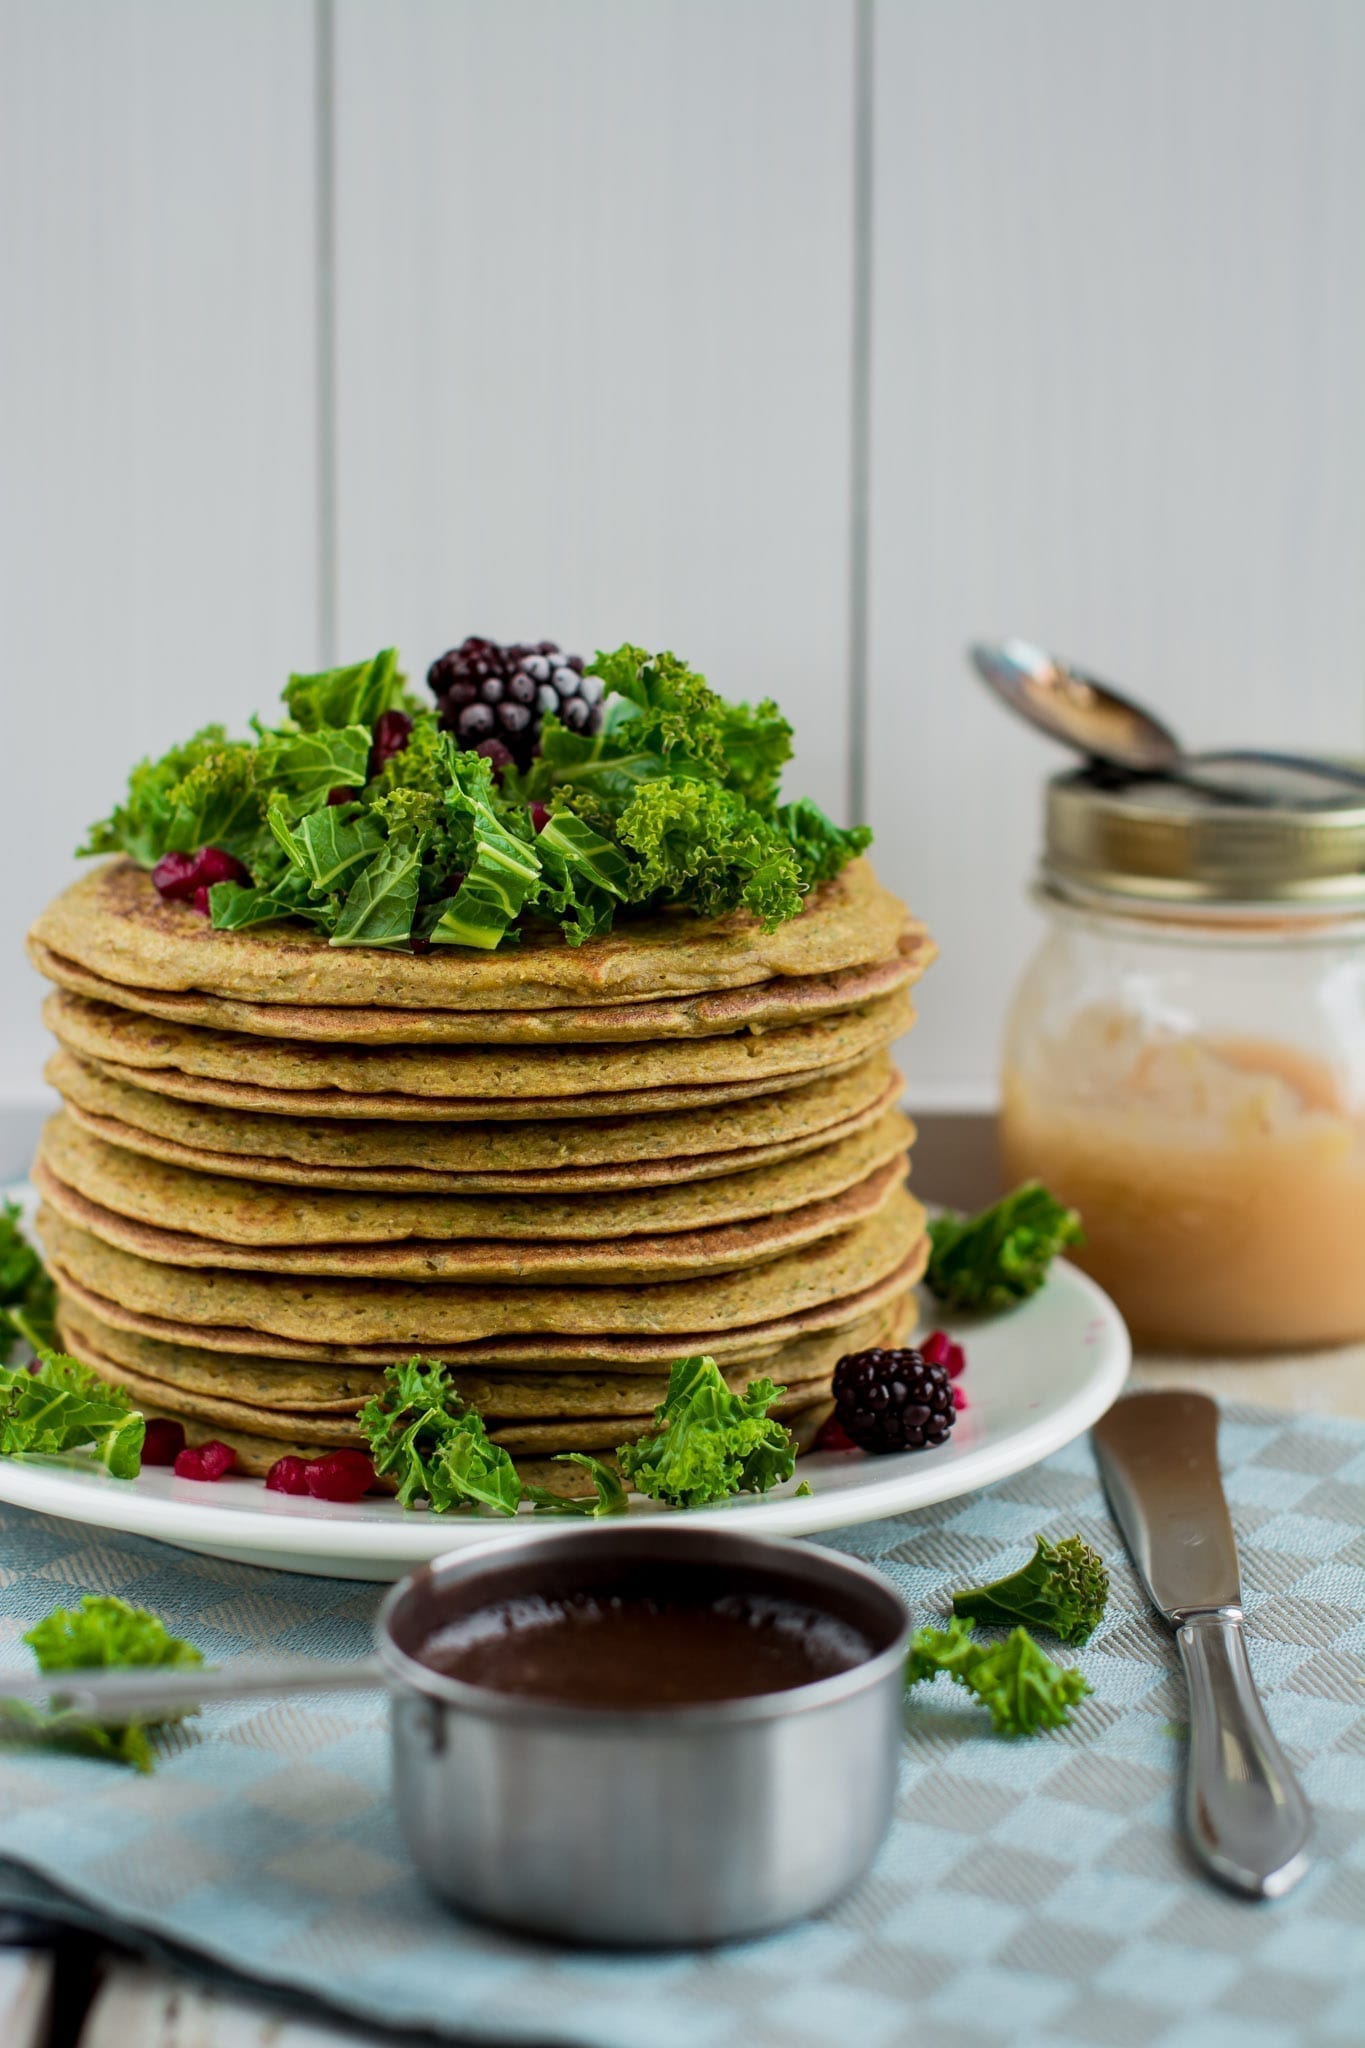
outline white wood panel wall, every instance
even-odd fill
[[[848,775],[846,692],[854,38],[851,0],[407,0],[398,6],[340,0],[337,19],[339,560],[340,643],[351,650],[392,638],[423,663],[471,630],[507,639],[550,636],[584,652],[628,639],[682,652],[731,695],[777,695],[798,727],[803,782],[831,808],[843,809]]]
[[[313,7],[299,0],[4,0],[0,10],[0,693],[0,1096],[32,1097],[50,1045],[37,1017],[44,985],[23,961],[22,933],[42,902],[77,871],[72,855],[89,822],[107,811],[133,761],[218,718],[237,723],[316,642],[313,187]]]
[[[886,872],[906,887],[943,940],[907,1065],[913,1081],[956,1101],[993,1076],[1002,1011],[1035,929],[1022,897],[1040,834],[1040,778],[1064,757],[999,712],[963,668],[964,642],[1013,633],[1039,641],[1161,705],[1191,744],[1262,743],[1365,749],[1365,13],[1356,0],[884,0],[877,13],[868,802]]]
[[[678,648],[730,691],[777,694],[802,733],[796,779],[838,813],[863,791],[886,876],[930,916],[943,944],[909,1062],[918,1098],[969,1100],[990,1087],[1001,1007],[1031,931],[1023,900],[1047,749],[1004,723],[962,669],[961,644],[980,632],[1031,633],[1160,701],[1192,738],[1365,745],[1365,235],[1365,8],[1351,0],[369,0],[0,0],[0,566],[6,803],[0,811],[0,1100],[32,1094],[43,1056],[35,980],[17,965],[20,933],[138,753],[271,699],[286,669],[397,639],[415,670],[465,631],[555,635],[583,649],[626,635]]]

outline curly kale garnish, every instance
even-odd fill
[[[509,1452],[489,1440],[482,1417],[458,1396],[441,1361],[416,1357],[386,1370],[381,1388],[360,1410],[358,1424],[368,1443],[377,1476],[394,1478],[399,1504],[406,1508],[423,1499],[437,1513],[455,1508],[484,1507],[503,1515],[515,1514],[521,1495],[520,1481]]]
[[[156,761],[145,759],[132,769],[124,801],[105,819],[92,826],[80,854],[124,853],[148,868],[170,851],[191,852],[209,843],[242,858],[255,845],[264,812],[256,797],[253,744],[230,739],[223,725],[209,725]]]
[[[1083,1241],[1079,1215],[1055,1199],[1038,1181],[1025,1183],[1005,1198],[971,1218],[943,1216],[930,1223],[931,1256],[924,1281],[938,1299],[959,1311],[991,1313],[1006,1311],[1029,1297],[1043,1284],[1052,1260],[1066,1245]]]
[[[732,1393],[712,1358],[698,1355],[674,1363],[664,1401],[655,1412],[655,1430],[619,1452],[621,1474],[641,1493],[678,1507],[701,1507],[741,1492],[764,1492],[793,1476],[796,1452],[789,1431],[767,1411],[783,1390],[765,1378],[751,1382],[743,1394]]]
[[[980,1622],[1007,1626],[1021,1622],[1049,1630],[1066,1643],[1078,1646],[1086,1642],[1103,1616],[1109,1591],[1109,1576],[1100,1556],[1076,1535],[1054,1545],[1037,1535],[1034,1558],[1017,1571],[983,1587],[965,1589],[953,1595],[953,1614]]]
[[[417,1357],[387,1370],[380,1390],[358,1415],[378,1476],[393,1479],[401,1506],[425,1500],[436,1513],[469,1505],[511,1516],[524,1499],[538,1512],[602,1517],[626,1511],[626,1485],[672,1506],[702,1506],[744,1491],[764,1492],[792,1475],[796,1450],[788,1431],[766,1412],[781,1391],[766,1379],[753,1382],[742,1395],[732,1393],[711,1358],[696,1357],[675,1363],[652,1430],[618,1452],[616,1466],[580,1453],[566,1453],[556,1460],[588,1472],[596,1499],[568,1499],[539,1486],[523,1486],[509,1452],[489,1439],[482,1417],[459,1397],[442,1362]]]
[[[116,1479],[131,1479],[139,1473],[146,1423],[124,1390],[103,1380],[94,1371],[68,1355],[43,1350],[34,1369],[0,1367],[0,1457],[23,1454],[54,1455],[89,1450]]]
[[[203,1655],[193,1644],[172,1635],[158,1617],[115,1596],[85,1595],[78,1609],[57,1609],[23,1635],[44,1675],[102,1668],[182,1668],[202,1665]],[[52,1745],[124,1764],[148,1773],[154,1766],[146,1728],[164,1724],[136,1722],[110,1727],[71,1727],[60,1710],[45,1713],[14,1701],[0,1700],[0,1727],[7,1733],[41,1738]]]
[[[598,1518],[627,1512],[628,1504],[626,1490],[619,1473],[615,1467],[584,1453],[563,1453],[556,1456],[552,1462],[577,1465],[588,1473],[594,1485],[594,1498],[574,1498],[562,1496],[547,1489],[527,1484],[522,1488],[522,1498],[531,1503],[535,1512]]]
[[[914,1633],[907,1668],[907,1686],[944,1673],[973,1694],[988,1710],[995,1733],[1021,1737],[1070,1724],[1069,1709],[1093,1690],[1079,1670],[1056,1666],[1020,1626],[1000,1643],[984,1646],[973,1641],[970,1623],[955,1615],[945,1631],[925,1626]]]
[[[290,679],[277,725],[252,720],[254,738],[237,741],[216,725],[132,771],[124,801],[90,831],[83,853],[122,852],[149,868],[167,854],[215,846],[241,863],[251,879],[217,882],[207,899],[214,928],[236,930],[284,919],[305,919],[336,945],[493,947],[515,941],[525,920],[549,921],[571,945],[607,932],[621,908],[680,907],[705,916],[747,910],[770,929],[798,914],[805,896],[863,850],[871,833],[837,827],[809,800],[779,803],[779,775],[791,752],[791,729],[772,702],[729,703],[679,658],[626,644],[590,665],[606,691],[600,732],[576,732],[549,711],[542,718],[539,753],[526,771],[500,770],[441,728],[437,712],[409,696],[393,649],[353,666]],[[396,752],[388,727],[401,726]]]
[[[17,1344],[26,1345],[34,1354],[53,1348],[56,1342],[55,1287],[37,1252],[21,1233],[19,1204],[7,1200],[0,1205],[0,1365],[8,1362]]]

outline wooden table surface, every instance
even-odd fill
[[[1249,1401],[1300,1412],[1333,1414],[1365,1419],[1365,1344],[1355,1344],[1330,1350],[1242,1359],[1139,1355],[1134,1364],[1134,1380],[1143,1385],[1198,1387],[1219,1399]]]

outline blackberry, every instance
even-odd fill
[[[539,749],[541,725],[546,712],[554,712],[570,730],[592,734],[600,727],[603,688],[599,678],[584,676],[582,657],[562,654],[555,642],[515,643],[504,645],[473,635],[432,662],[426,679],[437,700],[441,726],[455,733],[461,744],[491,758],[497,773],[511,761],[524,770]]]
[[[947,1441],[957,1415],[950,1378],[943,1365],[927,1362],[919,1351],[911,1348],[891,1349],[873,1348],[842,1357],[832,1378],[836,1420],[854,1445],[876,1455],[932,1447]]]

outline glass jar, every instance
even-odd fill
[[[1107,790],[1082,771],[1049,784],[1045,859],[1038,893],[1050,927],[1023,980],[1008,1024],[1002,1079],[1002,1147],[1010,1184],[1034,1176],[1081,1212],[1087,1243],[1074,1254],[1118,1303],[1140,1343],[1231,1352],[1318,1345],[1365,1337],[1365,806],[1357,794],[1312,802],[1304,778],[1256,771],[1266,808],[1230,804],[1155,780]]]

